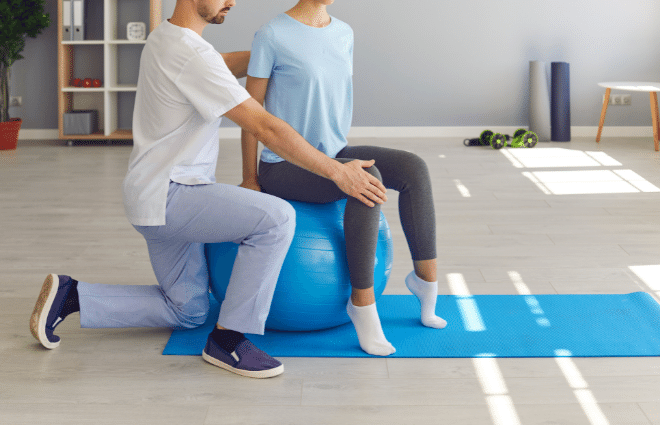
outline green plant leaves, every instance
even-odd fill
[[[0,122],[5,122],[9,120],[8,110],[9,96],[9,69],[15,61],[23,59],[21,53],[25,46],[26,37],[35,37],[50,25],[50,16],[43,10],[47,0],[1,0],[0,5]]]
[[[0,4],[0,60],[5,66],[10,67],[15,61],[23,58],[20,53],[22,52],[25,46],[25,38],[30,37],[34,38],[50,25],[50,16],[44,10],[46,0],[3,0]]]

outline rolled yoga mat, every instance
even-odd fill
[[[570,79],[569,64],[565,62],[551,62],[551,140],[561,142],[569,142],[571,139],[570,98]]]
[[[535,132],[538,136],[540,141],[551,141],[551,135],[550,98],[545,62],[535,61],[530,61],[530,95],[529,118],[529,130]]]

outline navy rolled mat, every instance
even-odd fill
[[[564,62],[551,62],[551,141],[568,142],[571,140],[571,125],[570,102],[570,68],[568,63]]]
[[[426,328],[419,322],[419,304],[413,295],[382,295],[377,303],[385,335],[398,351],[389,357],[413,358],[532,357],[609,357],[660,356],[660,306],[650,294],[643,292],[629,294],[585,295],[479,295],[466,297],[442,295],[438,297],[436,313],[448,321],[447,328],[440,330]],[[247,335],[257,346],[275,357],[372,357],[360,349],[354,327],[349,323],[335,328],[321,331],[301,332],[266,331],[265,335]],[[207,324],[197,329],[173,331],[163,353],[167,355],[201,355],[207,338],[217,319],[219,306],[215,300]]]

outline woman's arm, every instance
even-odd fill
[[[257,161],[258,141],[256,137],[251,133],[243,129],[241,135],[243,166],[243,182],[239,185],[242,187],[259,191],[261,190],[258,181]],[[248,76],[246,83],[246,90],[259,104],[263,106],[269,80],[266,78],[257,78]]]
[[[250,59],[250,51],[240,51],[242,52],[221,53],[221,57],[222,56],[227,66],[234,76],[238,79],[246,76],[249,63]]]

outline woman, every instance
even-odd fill
[[[421,321],[426,326],[443,329],[447,322],[434,314],[437,295],[435,221],[431,185],[427,167],[422,159],[408,152],[371,146],[347,146],[347,136],[352,120],[353,31],[347,24],[329,15],[326,8],[335,0],[300,0],[293,8],[270,21],[257,32],[253,43],[246,88],[252,97],[264,104],[269,112],[287,122],[320,151],[345,164],[354,160],[375,160],[375,165],[365,169],[384,183],[385,187],[400,191],[399,208],[402,225],[412,254],[414,269],[406,278],[406,285],[419,299],[421,306]],[[361,348],[369,354],[385,356],[394,353],[396,349],[385,338],[376,309],[373,278],[380,207],[365,199],[348,197],[344,222],[348,265],[353,292],[347,306],[347,311],[356,329]],[[347,197],[333,182],[302,169],[284,160],[265,147],[257,170],[257,138],[244,131],[242,135],[243,155],[243,187],[259,190],[285,199],[326,204]]]

